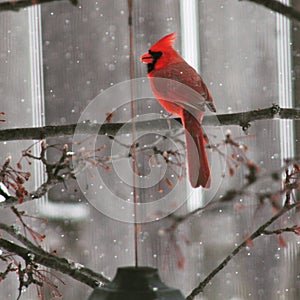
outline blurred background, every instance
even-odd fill
[[[76,123],[87,105],[100,93],[119,83],[130,79],[130,50],[127,0],[81,0],[76,7],[64,0],[31,7],[17,12],[0,12],[0,67],[1,111],[5,111],[7,121],[0,128],[27,127]],[[159,0],[145,1],[135,0],[133,4],[134,60],[134,78],[146,77],[146,66],[140,63],[139,57],[149,49],[150,45],[168,33],[177,32],[175,47],[201,74],[212,94],[218,113],[230,113],[268,107],[274,103],[286,107],[297,106],[300,92],[300,49],[299,24],[286,19],[262,7],[246,1],[226,0]],[[257,199],[250,195],[237,201],[246,207],[238,212],[232,203],[198,214],[180,226],[176,233],[176,247],[169,236],[160,233],[171,223],[168,218],[140,225],[138,236],[140,264],[159,268],[162,279],[169,285],[180,288],[185,296],[239,243],[260,224],[272,216],[272,209],[267,203],[257,211]],[[33,227],[47,236],[44,245],[47,250],[56,250],[58,255],[67,257],[112,278],[118,266],[132,265],[134,261],[133,225],[117,221],[106,216],[89,204],[75,182],[71,181],[66,185],[53,188],[45,199],[33,201],[22,206],[30,213],[49,219],[47,224],[37,221],[31,221]],[[243,250],[212,281],[196,299],[300,299],[299,239],[294,235],[285,234],[288,247],[281,247],[273,235],[255,240],[254,246]],[[234,137],[240,137],[249,148],[247,156],[258,164],[262,171],[278,169],[284,158],[299,152],[297,127],[290,121],[256,121],[248,130],[248,136],[237,126],[223,128],[223,131],[230,129]],[[212,176],[222,183],[213,200],[217,200],[227,189],[241,187],[245,173],[242,167],[234,176],[223,175],[221,158],[212,152],[211,159],[221,164],[213,170]],[[59,288],[65,299],[86,299],[91,292],[91,288],[58,274],[67,283]],[[1,142],[0,153],[2,162],[9,154],[17,162],[23,150],[35,141],[13,142]],[[3,299],[17,299],[17,279],[12,275],[0,284],[0,294]],[[185,213],[205,202],[205,194],[198,189],[176,213]],[[42,182],[45,175],[39,163],[29,167],[34,177],[28,188],[33,189]],[[121,182],[111,174],[107,174],[115,193],[119,191],[131,198],[132,189]],[[143,114],[150,104],[152,112],[159,113],[162,108],[152,99],[146,99],[144,103],[137,106],[138,113]],[[161,192],[155,188],[137,190],[142,202],[157,196]],[[22,294],[22,299],[38,299],[35,287],[31,287]],[[254,187],[255,191],[271,191],[275,188],[270,181]],[[72,137],[46,140],[50,144],[71,143]],[[1,222],[14,223],[16,218],[1,211]],[[188,183],[176,197],[186,197],[190,192]],[[45,289],[45,299],[51,299],[51,289]],[[116,115],[114,121],[131,117],[126,115]],[[142,170],[147,169],[148,160],[141,160]],[[181,256],[186,260],[184,268],[179,267]],[[49,157],[54,160],[57,154],[54,150]],[[290,3],[299,8],[299,0]],[[164,185],[164,193],[168,193],[168,186]],[[106,114],[99,106],[99,114]],[[110,197],[104,193],[98,197]],[[108,142],[103,138],[99,144]]]

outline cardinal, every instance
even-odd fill
[[[211,174],[205,147],[206,142],[201,125],[204,114],[204,109],[206,105],[212,112],[217,112],[215,107],[211,94],[200,76],[180,55],[173,47],[176,36],[176,32],[167,35],[152,45],[148,52],[141,56],[141,61],[147,64],[148,74],[152,91],[159,102],[168,113],[174,114],[180,117],[185,131],[186,145],[189,179],[192,187],[196,188],[200,186],[205,188],[209,188],[211,184]],[[170,84],[173,82],[177,84]]]

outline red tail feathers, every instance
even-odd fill
[[[209,167],[208,160],[205,148],[205,141],[201,125],[199,120],[189,112],[185,110],[183,110],[182,120],[185,131],[186,142],[187,154],[189,177],[192,187],[196,188],[200,186],[205,188],[209,188],[211,184],[210,168]]]

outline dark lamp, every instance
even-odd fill
[[[185,299],[180,291],[166,286],[160,279],[157,269],[146,267],[121,267],[123,268],[118,268],[117,273],[112,282],[111,282],[104,286],[95,289],[87,300],[172,300],[183,300]]]

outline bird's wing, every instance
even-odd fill
[[[192,108],[204,111],[206,104],[210,110],[214,112],[216,111],[213,101],[212,97],[205,84],[199,74],[190,66],[185,62],[180,62],[173,64],[169,65],[162,69],[153,72],[153,76],[154,78],[152,82],[155,89],[169,101],[177,103],[178,105],[182,105],[186,107],[192,107]],[[160,78],[167,79],[165,80],[160,80]]]

